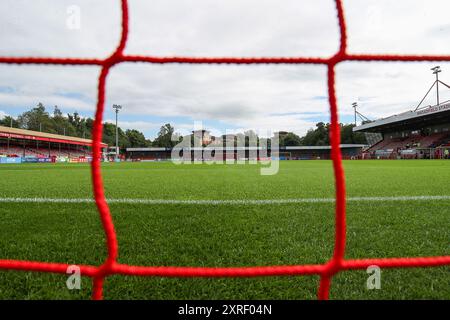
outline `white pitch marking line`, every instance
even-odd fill
[[[285,204],[306,203],[335,203],[335,198],[305,198],[283,199],[255,199],[205,200],[186,200],[156,199],[141,199],[123,198],[121,199],[107,199],[108,203],[112,204],[116,203],[123,204],[170,205],[256,205]],[[348,197],[346,202],[373,202],[396,201],[419,201],[442,200],[450,200],[450,196],[398,196],[384,197],[380,196],[378,197]],[[0,203],[94,203],[94,199],[84,198],[12,198],[0,198]]]

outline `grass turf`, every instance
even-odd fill
[[[324,263],[333,254],[334,208],[332,203],[298,203],[294,204],[248,205],[172,205],[112,204],[111,208],[120,245],[119,262],[141,265],[211,266],[237,266]],[[102,165],[107,198],[172,199],[256,199],[333,198],[334,184],[331,161],[285,161],[280,163],[279,174],[261,177],[258,165],[176,165],[169,163],[115,163]],[[0,259],[23,259],[66,263],[101,264],[106,255],[104,236],[95,206],[91,204],[37,203],[0,203]],[[421,201],[349,202],[347,213],[347,258],[450,255],[449,210],[450,200]],[[257,299],[315,299],[319,277],[314,276],[235,279],[179,279],[112,276],[105,281],[105,299]],[[450,161],[418,161],[344,161],[348,192],[349,197],[449,195]],[[366,290],[367,273],[363,270],[339,273],[332,283],[331,298],[340,299],[450,299],[450,267],[382,270],[382,289]],[[0,197],[92,198],[89,166],[81,164],[25,164],[0,166]],[[16,298],[23,299],[81,299],[91,297],[91,280],[83,277],[82,290],[67,290],[65,283],[67,277],[63,275],[9,271],[0,271],[0,299]]]

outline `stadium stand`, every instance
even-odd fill
[[[91,158],[90,146],[92,145],[92,140],[53,134],[28,130],[0,126],[0,157],[5,158],[22,158],[24,162],[53,162],[60,161],[85,162],[83,159]],[[107,148],[107,144],[102,144],[102,148]]]
[[[275,156],[281,160],[327,160],[331,159],[331,146],[295,146],[279,147],[276,155],[272,154],[272,150],[269,148],[266,150],[260,147],[229,147],[209,146],[204,148],[186,148],[180,149],[178,155],[186,161],[207,161],[218,160],[215,156],[215,152],[210,150],[220,151],[223,154],[221,159],[224,161],[233,160],[260,160],[264,158]],[[126,159],[130,161],[157,161],[172,160],[172,151],[177,149],[167,148],[126,148]],[[344,159],[356,159],[366,145],[358,144],[341,144],[341,151]]]
[[[417,158],[428,159],[443,158],[444,150],[450,147],[450,102],[446,102],[438,105],[403,113],[363,124],[354,128],[354,132],[363,132],[367,134],[371,134],[376,133],[382,135],[382,140],[372,145],[362,153],[361,158],[366,159],[413,159]]]

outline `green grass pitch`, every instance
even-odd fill
[[[324,263],[332,256],[334,235],[334,203],[240,204],[126,204],[114,203],[111,208],[119,242],[119,262],[140,265],[197,266],[246,266]],[[331,161],[281,161],[278,175],[260,176],[258,165],[175,165],[171,163],[114,163],[102,165],[107,198],[158,199],[203,199],[207,200],[256,199],[334,198],[334,181]],[[106,253],[103,230],[94,203],[10,203],[0,202],[0,258],[97,265],[104,261]],[[347,212],[347,258],[450,255],[450,200],[417,200],[349,201]],[[316,299],[319,278],[315,276],[247,278],[232,279],[136,277],[112,276],[105,280],[104,299]],[[441,160],[418,161],[344,161],[348,197],[450,196],[450,161]],[[364,270],[339,273],[333,280],[330,299],[450,299],[450,267],[433,268],[382,269],[381,290],[366,289],[367,274]],[[89,165],[80,164],[0,165],[0,198],[92,198],[92,190]],[[89,299],[91,294],[91,278],[83,278],[81,290],[67,290],[65,275],[10,271],[0,271],[0,299]]]

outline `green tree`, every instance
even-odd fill
[[[285,135],[283,135],[279,142],[280,146],[298,146],[302,144],[302,139],[297,135],[291,132],[289,132]]]
[[[70,124],[68,122],[67,118],[64,117],[61,111],[58,107],[59,106],[54,106],[53,116],[52,118],[53,126],[55,133],[59,134],[63,134],[70,135],[69,129],[68,128]]]
[[[0,120],[0,126],[11,127],[11,126],[15,128],[19,127],[19,122],[17,120],[10,116],[5,116],[1,119]]]
[[[330,125],[322,122],[320,122],[316,124],[316,129],[310,129],[302,139],[302,143],[303,145],[312,146],[320,146],[329,145],[329,129]]]
[[[107,122],[103,124],[103,139],[102,141],[110,146],[115,146],[116,144],[116,128],[115,124],[109,123]],[[123,149],[126,148],[130,147],[130,143],[128,138],[124,131],[119,127],[118,130],[119,144],[119,148]]]
[[[125,136],[126,134],[129,143],[129,147],[147,147],[151,145],[151,141],[146,139],[143,133],[137,130],[133,129],[129,129],[125,131]]]
[[[344,124],[342,125],[341,126],[341,143],[346,144],[367,144],[366,138],[364,134],[365,133],[357,132],[353,132],[353,128],[356,126],[353,124]]]
[[[153,142],[153,146],[158,147],[163,147],[170,148],[176,145],[177,141],[172,141],[172,135],[174,135],[174,126],[173,128],[169,122],[161,127],[157,137]]]
[[[302,142],[302,145],[315,146],[320,146],[329,145],[330,143],[329,132],[330,134],[330,124],[326,124],[322,122],[316,123],[316,128],[308,130],[305,136],[301,138]],[[367,144],[367,143],[364,133],[353,132],[354,124],[340,124],[341,140],[341,144]]]
[[[55,133],[54,123],[50,117],[43,104],[39,102],[37,106],[29,111],[25,112],[18,117],[19,127],[24,129],[47,132],[51,133]]]

